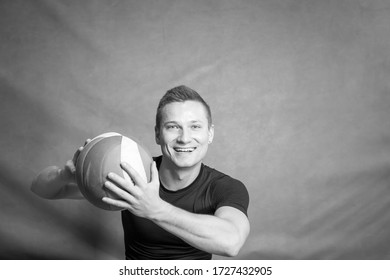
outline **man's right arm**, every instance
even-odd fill
[[[48,199],[82,199],[84,198],[82,194],[79,189],[75,179],[74,170],[70,169],[67,162],[67,165],[62,169],[56,166],[51,166],[47,167],[41,171],[33,181],[31,187],[31,191],[37,195],[43,198]]]
[[[75,176],[76,165],[77,159],[83,149],[83,147],[89,143],[92,139],[87,139],[84,144],[84,146],[78,148],[74,155],[72,160],[68,160],[63,168],[60,168],[56,166],[51,166],[47,167],[40,172],[33,181],[31,187],[31,191],[37,195],[43,198],[50,199],[85,199],[81,192],[77,184]]]

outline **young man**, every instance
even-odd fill
[[[162,156],[156,158],[151,168],[151,182],[144,182],[133,168],[126,163],[122,163],[122,167],[133,180],[134,184],[113,173],[109,173],[105,187],[118,195],[121,199],[102,198],[105,203],[124,208],[122,212],[122,222],[124,230],[126,259],[211,259],[212,254],[227,256],[236,256],[248,236],[250,228],[247,213],[249,198],[247,190],[241,182],[203,164],[203,160],[214,135],[210,108],[198,93],[186,86],[179,86],[168,91],[161,99],[157,110],[155,132],[156,143],[161,146]],[[74,163],[78,155],[77,151],[74,160],[68,161],[64,170],[52,167],[41,172],[33,184],[32,191],[45,198],[81,197],[74,181]]]

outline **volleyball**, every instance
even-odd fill
[[[76,180],[81,192],[86,199],[95,206],[105,210],[118,211],[123,209],[106,204],[102,200],[103,197],[110,197],[115,199],[119,199],[116,195],[103,186],[107,178],[108,173],[113,172],[132,182],[131,178],[120,166],[120,162],[127,162],[134,168],[145,181],[150,182],[150,167],[153,160],[149,153],[145,148],[141,146],[139,142],[116,132],[109,132],[97,136],[84,146],[77,159],[76,166]]]

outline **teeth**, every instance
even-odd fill
[[[195,148],[175,148],[174,150],[178,152],[191,152],[195,150]]]

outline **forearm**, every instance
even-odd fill
[[[161,227],[180,238],[189,244],[201,250],[214,254],[228,256],[234,256],[236,255],[246,239],[247,233],[242,233],[238,227],[231,222],[221,217],[214,215],[194,214],[176,207],[170,204],[166,203],[164,210],[153,218],[154,222]]]
[[[135,215],[152,221],[164,229],[196,248],[214,254],[229,256],[233,256],[237,254],[245,241],[249,233],[249,222],[245,214],[241,211],[235,208],[227,206],[223,206],[219,208],[211,215],[197,214],[189,212],[174,206],[160,198],[159,193],[159,181],[158,172],[155,163],[151,167],[151,179],[150,183],[146,183],[131,166],[124,164],[120,165],[129,175],[133,180],[133,182],[114,173],[108,173],[108,179],[105,183],[105,187],[117,195],[121,199],[115,199],[108,197],[103,198],[104,202],[114,206],[126,209]]]
[[[49,166],[41,171],[37,176],[32,183],[31,187],[31,191],[43,198],[50,199],[55,199],[68,198],[77,199],[82,198],[75,181],[71,176],[67,176],[64,174],[64,170],[56,166]]]

